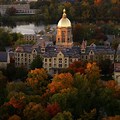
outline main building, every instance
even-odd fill
[[[29,69],[31,63],[35,57],[36,55],[40,55],[43,59],[43,67],[51,74],[58,73],[61,69],[69,67],[69,65],[75,61],[82,60],[90,61],[88,60],[96,61],[100,59],[98,58],[105,59],[107,58],[113,61],[114,59],[114,55],[115,51],[112,49],[111,48],[109,44],[106,44],[102,46],[97,46],[94,44],[89,45],[91,46],[87,46],[87,42],[83,40],[81,46],[74,46],[73,43],[72,28],[70,20],[67,17],[65,9],[64,8],[62,18],[59,20],[56,31],[57,31],[56,37],[56,41],[55,45],[51,44],[46,44],[46,40],[44,40],[39,44],[31,46],[32,45],[24,45],[18,46],[14,52],[15,58],[15,62],[16,66],[24,66],[28,68]],[[120,52],[117,52],[117,53],[116,61],[120,61],[120,54],[118,54]]]

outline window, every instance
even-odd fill
[[[62,42],[65,42],[65,37],[62,37]]]
[[[84,50],[82,50],[82,53],[86,51]]]
[[[59,63],[62,63],[62,58],[59,58]]]
[[[60,42],[60,38],[58,38],[58,42]]]
[[[67,59],[65,59],[65,63],[67,63]]]
[[[65,64],[65,67],[67,67],[67,64]]]
[[[45,67],[47,67],[47,63],[45,63]]]
[[[45,57],[45,62],[47,62],[47,59]]]
[[[51,63],[50,62],[49,67],[51,67]]]
[[[51,58],[50,57],[49,62],[51,62]]]
[[[62,42],[65,42],[65,31],[62,31]]]
[[[70,39],[68,37],[68,42],[70,42]]]
[[[81,56],[82,60],[84,57],[85,56]]]
[[[62,64],[59,64],[59,68],[62,68]]]
[[[56,64],[54,64],[54,67],[56,67]]]

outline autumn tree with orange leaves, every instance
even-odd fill
[[[52,82],[48,85],[48,88],[51,94],[52,93],[59,92],[61,90],[65,88],[70,88],[72,86],[73,82],[73,78],[71,74],[69,73],[62,73],[60,74],[56,74],[53,78]]]
[[[61,111],[59,104],[55,102],[56,103],[50,104],[48,104],[46,108],[46,110],[49,114],[51,117],[51,118],[57,114],[57,113]]]
[[[46,87],[49,82],[48,77],[48,75],[45,69],[42,68],[40,69],[31,70],[28,74],[28,77],[26,81],[27,82],[27,86],[28,85],[35,91],[41,94],[45,91]]]
[[[63,71],[64,72],[70,72],[72,74],[79,73],[84,74],[85,70],[85,63],[84,63],[81,61],[75,61],[71,64],[70,65],[68,68]]]

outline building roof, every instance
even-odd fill
[[[59,52],[63,52],[62,53],[65,57],[69,57],[76,58],[80,57],[80,47],[76,46],[74,46],[71,48],[67,48],[60,46],[52,45],[48,45],[45,50],[45,53],[42,55],[45,57],[56,57]]]
[[[60,19],[58,23],[58,27],[71,27],[71,23],[70,20],[66,17],[65,8],[63,11],[63,15],[61,19]]]
[[[7,53],[5,52],[0,52],[0,62],[7,62]]]
[[[112,47],[107,47],[103,45],[104,46],[87,46],[86,48],[86,52],[84,53],[80,53],[83,54],[90,54],[88,53],[92,50],[94,53],[99,55],[100,54],[114,54],[115,51],[112,49],[110,48]]]
[[[31,53],[34,48],[39,54],[40,52],[40,47],[38,45],[37,47],[29,44],[24,44],[26,45],[21,45],[17,47],[15,51],[18,52],[20,52]]]

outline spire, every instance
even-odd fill
[[[66,11],[67,10],[63,9],[63,14],[62,18],[66,18]]]

